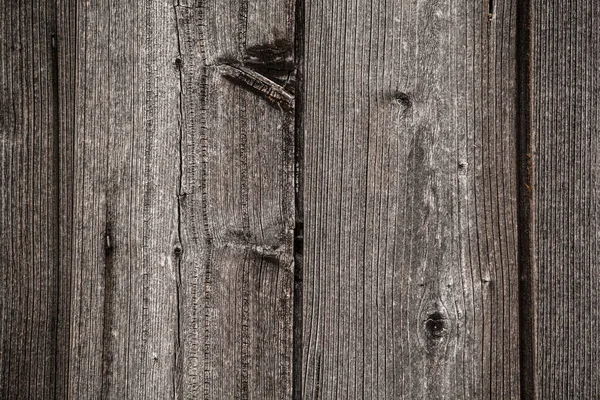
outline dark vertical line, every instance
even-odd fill
[[[111,347],[113,341],[111,331],[113,330],[115,321],[114,310],[115,295],[114,290],[115,283],[114,274],[114,240],[112,232],[112,214],[107,206],[105,211],[106,221],[104,236],[104,290],[103,313],[102,338],[101,360],[102,364],[100,391],[99,395],[101,399],[109,399],[113,378],[112,372],[114,359]]]
[[[61,296],[60,287],[61,267],[60,269],[61,257],[61,198],[60,194],[61,190],[60,157],[60,88],[59,77],[58,30],[59,22],[58,1],[50,3],[50,7],[53,14],[48,16],[50,23],[50,39],[52,82],[53,120],[53,167],[54,171],[52,184],[54,192],[54,239],[53,244],[57,245],[54,262],[55,296],[54,314],[51,318],[52,324],[51,329],[54,341],[53,358],[54,356],[53,387],[51,391],[54,399],[58,398],[58,392],[59,373],[62,369],[59,360],[59,351],[60,300]]]
[[[532,37],[532,5],[531,0],[517,0],[516,11],[516,99],[517,193],[518,245],[519,301],[519,336],[521,399],[537,399],[537,389],[535,369],[535,287],[534,222],[533,173],[534,165],[531,99]]]
[[[302,400],[302,372],[303,364],[302,359],[303,345],[302,340],[303,326],[303,220],[304,136],[303,132],[304,126],[303,116],[304,104],[304,43],[305,5],[304,0],[295,0],[295,24],[294,31],[295,43],[294,58],[296,71],[295,88],[295,141],[294,145],[295,173],[295,218],[294,241],[294,284],[293,317],[293,348],[292,371],[292,399],[297,400]]]

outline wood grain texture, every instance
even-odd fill
[[[180,304],[182,391],[184,398],[224,399],[290,399],[292,388],[293,246],[294,214],[294,160],[293,61],[294,1],[215,1],[182,3],[176,6],[180,59],[181,101],[181,135],[180,234],[183,251],[179,266],[181,277]]]
[[[431,399],[530,398],[537,389],[540,398],[599,398],[598,329],[597,207],[600,45],[597,29],[600,6],[591,0],[570,1],[336,0],[200,0],[96,1],[59,0],[44,4],[4,1],[0,21],[0,316],[0,398],[44,398],[365,399],[378,398]],[[523,280],[534,283],[535,302],[525,294]],[[533,155],[522,143],[525,130],[535,148]],[[532,20],[519,13],[531,4]]]
[[[306,1],[305,81],[304,86],[305,183],[304,212],[305,220],[303,318],[303,399],[371,398],[439,399],[519,398],[518,283],[516,221],[515,120],[515,3],[508,1],[489,2],[419,1]]]
[[[56,117],[56,64],[52,56],[53,37],[56,33],[55,10],[52,5],[35,4],[19,1],[2,1],[0,17],[0,337],[0,399],[51,398],[54,392],[55,370],[58,254],[57,122]]]
[[[537,356],[536,372],[539,377],[539,393],[541,399],[568,398],[587,399],[600,398],[598,359],[600,344],[597,333],[600,316],[600,297],[598,293],[600,270],[598,243],[600,194],[598,190],[600,175],[599,109],[600,105],[600,38],[597,27],[600,20],[600,3],[591,1],[555,1],[546,2],[533,1],[533,43],[532,98],[533,132],[537,135],[535,161],[536,176],[534,191],[535,197],[538,276],[537,281]]]
[[[61,282],[59,320],[59,336],[61,344],[57,397],[78,399],[119,398],[172,398],[176,393],[176,350],[178,345],[177,268],[178,225],[177,198],[179,179],[179,74],[174,61],[177,56],[177,40],[174,8],[169,1],[138,2],[108,1],[94,2],[59,1],[59,25],[61,30],[58,43],[61,143]]]
[[[59,0],[46,9],[22,4],[2,16],[2,32],[8,32],[0,50],[2,73],[2,164],[7,173],[2,176],[1,382],[2,398],[284,398],[291,397],[292,363],[294,184],[294,2],[284,0],[277,6],[268,1],[177,4],[167,1],[132,2]]]

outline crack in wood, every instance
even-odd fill
[[[112,347],[112,329],[114,322],[114,275],[113,271],[114,259],[114,246],[112,236],[112,229],[111,214],[107,209],[106,214],[107,220],[105,224],[104,241],[104,288],[102,338],[102,353],[101,357],[102,375],[100,390],[102,397],[108,397],[112,381],[112,377],[114,357]]]

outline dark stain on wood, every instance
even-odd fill
[[[258,44],[247,48],[243,60],[244,65],[251,66],[255,69],[259,68],[268,70],[292,72],[296,70],[296,63],[293,56],[293,43],[287,39],[277,39],[271,43]]]

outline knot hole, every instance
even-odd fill
[[[439,339],[447,335],[450,330],[451,325],[448,317],[444,314],[438,311],[437,311],[430,314],[425,321],[425,328],[429,337],[436,339]]]
[[[392,102],[397,105],[402,107],[405,112],[409,110],[412,106],[413,103],[410,94],[403,92],[398,91],[393,94],[393,97]]]

